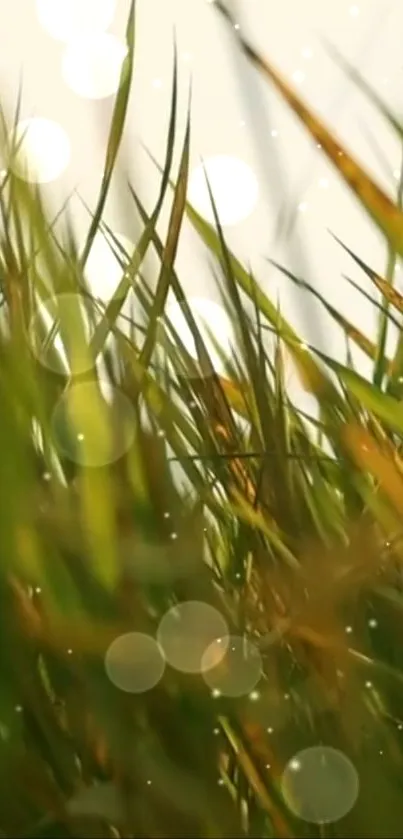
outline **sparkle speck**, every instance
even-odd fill
[[[218,785],[221,786],[225,785],[224,784],[223,778],[222,780],[221,777],[218,781]]]
[[[375,618],[371,618],[368,622],[369,627],[373,629],[377,627],[378,625],[378,623],[376,619]]]
[[[51,479],[51,474],[49,472],[45,472],[43,475],[43,480],[46,481],[50,481]]]
[[[403,724],[401,723],[399,723],[398,726],[397,725],[399,731],[403,730]]]
[[[171,540],[176,540],[178,538],[178,534],[174,532],[173,531],[170,535]]]
[[[352,626],[346,626],[345,630],[347,634],[351,634],[353,631],[353,630]]]
[[[277,137],[278,135],[278,131],[276,129],[272,129],[274,130],[271,130],[271,136],[273,137]]]
[[[293,73],[293,80],[298,84],[303,82],[305,78],[305,74],[300,70],[298,70]]]
[[[166,519],[170,518],[170,513],[168,512],[164,512],[164,518]]]
[[[238,24],[237,22],[234,26],[235,31],[236,30],[239,30],[240,28],[239,22]]]
[[[81,443],[84,439],[84,434],[80,433],[77,436],[77,438]]]
[[[267,728],[267,732],[270,734],[274,733],[273,732],[273,728],[272,727],[268,727],[270,728]]]
[[[152,783],[152,782],[149,778],[147,781],[147,785],[151,785]]]
[[[260,699],[260,695],[259,691],[252,691],[249,695],[249,699],[252,701],[257,701]]]
[[[39,586],[35,588],[35,592],[36,594],[40,594],[42,590],[41,591],[41,586],[40,588]]]
[[[365,687],[368,688],[372,688],[372,682],[370,681],[366,681],[365,683]]]

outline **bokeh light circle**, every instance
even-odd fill
[[[115,94],[119,88],[123,63],[127,54],[127,46],[115,36],[109,33],[96,33],[80,36],[69,42],[66,47],[62,63],[62,73],[65,82],[72,91],[83,98],[96,100],[106,98]]]
[[[20,121],[10,137],[11,153],[9,163],[10,168],[17,177],[29,183],[46,184],[55,181],[65,170],[69,164],[71,155],[70,141],[65,131],[59,123],[42,117],[36,117]]]
[[[217,609],[202,601],[186,601],[173,607],[166,612],[159,625],[157,636],[158,641],[164,652],[166,658],[170,665],[180,671],[188,673],[201,673],[203,668],[202,659],[207,648],[217,639],[224,639],[221,644],[222,656],[226,651],[225,640],[228,636],[228,629],[225,619]]]
[[[132,632],[120,636],[111,643],[105,655],[105,670],[111,682],[120,690],[130,693],[143,693],[155,687],[163,676],[165,668],[165,660],[161,648],[153,638],[143,633]]]
[[[343,752],[328,746],[318,746],[308,748],[296,754],[288,763],[282,777],[282,794],[290,810],[299,818],[310,823],[323,824],[337,822],[348,814],[355,805],[359,792],[359,779],[357,771],[350,760]]]
[[[114,234],[115,241],[107,235],[97,232],[94,238],[85,267],[84,274],[88,290],[95,298],[107,303],[117,291],[124,274],[124,268],[122,264],[126,265],[134,252],[134,244],[126,237],[120,234]],[[117,295],[120,297],[124,295],[124,290],[121,295]],[[121,253],[119,246],[123,249]]]
[[[53,38],[63,41],[68,41],[77,36],[106,30],[110,25],[114,17],[116,6],[116,0],[36,0],[36,12],[40,24]]]
[[[221,226],[232,226],[246,219],[253,211],[258,199],[258,181],[251,168],[241,159],[225,155],[217,155],[206,159],[203,163],[194,168],[189,179],[188,197],[195,210],[209,222],[215,225],[214,214],[207,183],[206,176],[209,183]]]
[[[63,373],[67,371],[73,375],[79,375],[89,371],[95,365],[89,350],[90,327],[82,296],[78,294],[71,294],[67,293],[58,295],[45,301],[39,302],[30,321],[28,332],[31,351],[42,365],[56,373]],[[67,354],[62,331],[60,327],[62,320],[66,325],[66,330],[70,335],[74,335],[71,354]],[[83,329],[80,341],[78,330],[73,328],[74,319],[81,314]]]
[[[229,317],[222,306],[208,299],[199,297],[190,297],[187,302],[204,343],[215,371],[223,375],[226,371],[225,361],[231,359],[234,353],[235,343],[235,333]],[[176,301],[167,305],[164,320],[167,334],[171,342],[175,345],[177,336],[183,346],[192,359],[197,362],[197,353],[194,339],[181,305]],[[200,369],[198,365],[194,375],[200,375]],[[192,377],[192,373],[189,369],[189,377]]]
[[[135,431],[135,415],[134,410],[128,398],[116,388],[108,384],[108,398],[105,397],[106,388],[101,389],[95,381],[80,381],[70,385],[57,403],[52,416],[52,427],[55,444],[61,454],[71,461],[82,466],[92,468],[103,467],[116,461],[128,451],[133,442]]]
[[[206,650],[202,658],[202,665],[203,677],[210,688],[221,695],[234,698],[246,695],[256,687],[262,675],[262,661],[260,653],[256,646],[245,638],[240,636],[230,636],[225,639],[225,653],[222,655],[222,639],[216,639]]]

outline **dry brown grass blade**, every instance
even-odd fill
[[[263,768],[264,751],[262,747],[262,737],[263,733],[260,727],[245,723],[245,737],[252,744],[256,754],[252,756],[238,737],[227,719],[220,717],[220,722],[225,733],[236,754],[237,761],[246,776],[251,787],[254,791],[259,802],[272,819],[278,839],[292,839],[293,835],[285,819],[266,788],[257,767],[260,763]],[[270,753],[270,760],[274,760],[274,754]],[[277,766],[277,774],[280,775],[280,767]]]

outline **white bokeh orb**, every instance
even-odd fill
[[[28,332],[31,350],[41,365],[55,373],[67,372],[71,375],[76,376],[86,373],[93,367],[93,360],[88,348],[91,335],[91,329],[86,308],[82,296],[74,293],[63,293],[47,300],[38,302],[30,321]],[[64,325],[70,338],[74,333],[74,341],[71,341],[70,354],[67,350],[60,328]],[[78,316],[82,322],[83,334],[79,335],[73,325]]]
[[[53,38],[66,42],[78,36],[106,30],[112,22],[116,8],[116,0],[36,0],[36,12],[40,24]]]
[[[212,192],[220,223],[223,227],[235,225],[244,220],[253,212],[258,199],[259,192],[257,179],[253,171],[245,162],[238,158],[225,155],[216,155],[208,158],[201,164],[194,168],[189,178],[188,199],[196,211],[212,224],[215,223],[213,209],[206,180],[206,176]]]
[[[125,43],[112,34],[100,32],[82,35],[70,41],[66,46],[62,62],[62,73],[65,83],[74,93],[83,98],[94,100],[103,99],[113,95],[118,91],[120,83],[123,63],[127,54],[127,47]]]
[[[88,468],[102,468],[115,462],[125,455],[132,445],[135,433],[135,412],[131,402],[123,392],[111,385],[107,387],[107,395],[105,399],[105,389],[101,390],[95,380],[73,380],[73,382],[63,393],[53,410],[51,423],[54,443],[61,455],[76,464]]]
[[[97,232],[91,247],[85,267],[84,275],[88,289],[95,298],[107,303],[117,291],[124,274],[122,263],[126,264],[134,252],[134,244],[126,237],[120,234],[114,234],[117,243],[107,234]],[[121,254],[119,244],[123,250]]]
[[[65,170],[69,164],[71,155],[70,141],[67,134],[59,123],[40,117],[21,120],[10,137],[11,153],[9,164],[13,172],[21,179],[30,183],[45,184],[55,181]]]
[[[223,639],[216,639],[205,651],[202,658],[203,677],[209,687],[216,693],[228,697],[240,697],[252,692],[260,680],[262,673],[262,659],[259,651],[255,645],[243,637],[239,636],[229,636],[225,641],[225,654],[222,655]]]
[[[156,686],[163,676],[165,668],[165,659],[161,648],[153,638],[143,633],[130,632],[115,639],[109,647],[105,656],[105,668],[110,681],[119,689],[125,692],[137,694],[147,692]]]
[[[281,787],[283,796],[290,810],[300,819],[314,824],[330,824],[338,821],[347,815],[355,805],[359,792],[359,779],[357,771],[351,761],[343,752],[328,746],[321,745],[302,750],[289,761],[283,773]]]
[[[222,640],[217,649],[225,656],[228,634],[226,620],[219,611],[207,603],[200,601],[186,601],[176,605],[167,611],[160,622],[157,634],[157,640],[164,652],[166,659],[172,667],[182,672],[198,674],[207,669],[207,665],[202,663],[203,656],[212,643],[218,639]],[[219,660],[219,651],[215,657]]]

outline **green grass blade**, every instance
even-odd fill
[[[81,257],[81,269],[84,270],[90,251],[104,211],[118,153],[123,135],[132,83],[134,64],[135,40],[135,0],[131,0],[126,32],[127,53],[122,66],[119,89],[116,98],[107,148],[104,168],[100,192]]]
[[[171,108],[165,159],[158,198],[153,212],[147,223],[119,285],[107,306],[104,314],[96,328],[92,341],[93,357],[97,357],[102,350],[109,334],[114,327],[128,292],[133,285],[148,249],[162,208],[169,180],[173,159],[177,112],[177,54],[175,45],[174,56]],[[111,230],[105,225],[107,231],[118,248],[119,243]]]
[[[189,168],[190,132],[190,106],[189,104],[188,116],[184,142],[179,169],[177,182],[174,194],[165,247],[162,256],[162,262],[155,295],[155,299],[152,309],[149,314],[147,333],[141,353],[140,362],[144,368],[148,367],[154,347],[158,325],[158,319],[163,313],[169,290],[172,272],[174,266],[185,209]],[[168,180],[168,173],[166,169],[166,177]]]

